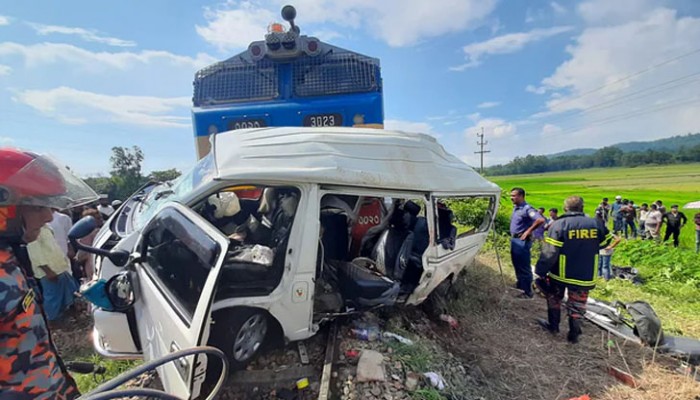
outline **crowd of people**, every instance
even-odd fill
[[[622,235],[626,238],[639,238],[643,240],[650,240],[668,242],[671,238],[674,247],[678,247],[681,230],[687,225],[688,219],[684,213],[680,211],[677,204],[672,205],[668,211],[662,200],[658,200],[651,204],[643,203],[637,206],[632,200],[624,199],[619,194],[613,203],[609,203],[608,198],[604,198],[595,210],[596,214],[607,224],[611,221],[614,234]],[[700,252],[700,213],[693,215],[696,234],[696,252]],[[662,239],[661,231],[665,225],[665,231]]]
[[[84,245],[91,246],[96,235],[103,223],[121,203],[118,199],[109,204],[108,195],[101,195],[98,201],[75,207],[62,209],[52,208],[52,220],[41,227],[38,237],[35,241],[27,244],[27,251],[34,277],[39,283],[45,303],[44,308],[47,319],[51,322],[57,321],[65,311],[72,307],[77,308],[76,297],[80,284],[90,280],[94,273],[93,258],[86,252],[74,249],[68,238],[68,234],[73,224],[83,217],[91,216],[96,220],[97,227],[91,234],[78,240]]]
[[[559,332],[563,298],[568,295],[565,305],[569,321],[569,330],[567,338],[571,343],[576,343],[581,332],[581,320],[584,316],[589,291],[595,287],[596,275],[607,280],[611,278],[611,259],[614,249],[623,237],[661,241],[661,228],[665,226],[664,243],[672,238],[674,247],[678,247],[678,236],[689,220],[674,204],[667,210],[660,199],[650,206],[645,203],[638,207],[630,200],[617,196],[611,205],[606,197],[594,210],[595,218],[584,213],[584,199],[579,196],[570,196],[564,202],[564,213],[560,216],[556,208],[549,209],[549,217],[544,217],[545,208],[536,209],[525,201],[526,193],[523,188],[515,187],[509,194],[514,207],[510,223],[511,259],[516,275],[516,287],[520,292],[517,297],[525,299],[532,299],[536,290],[547,298],[548,318],[537,321],[544,329],[554,334]],[[531,264],[531,247],[535,240],[542,240],[541,252],[533,271]],[[696,235],[696,253],[700,248],[700,212],[694,215]]]

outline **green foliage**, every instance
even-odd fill
[[[415,400],[442,400],[446,398],[436,389],[432,388],[425,388],[423,389],[419,389],[415,391],[411,394],[411,398]]]
[[[490,178],[506,192],[515,186],[523,187],[527,192],[527,201],[535,207],[558,208],[561,214],[564,199],[571,195],[581,195],[585,202],[584,212],[591,214],[604,196],[612,199],[618,194],[635,201],[635,204],[651,203],[658,199],[662,199],[666,205],[677,204],[682,206],[686,203],[700,199],[697,182],[697,172],[700,168],[700,164],[690,164],[659,166],[646,166],[642,168],[606,168],[528,175],[518,175]],[[687,226],[681,230],[680,243],[684,249],[695,249],[695,233],[692,226]],[[499,208],[509,215],[511,209],[510,201],[504,197]],[[682,210],[690,219],[695,212],[694,210]]]
[[[491,207],[490,198],[474,198],[450,199],[444,199],[445,204],[453,211],[455,218],[455,224],[458,228],[458,235],[464,232],[481,227],[487,220],[487,214]],[[500,201],[500,205],[495,220],[495,228],[498,233],[508,232],[509,228],[510,215],[512,212],[512,206],[508,194],[502,193]]]
[[[430,349],[418,342],[417,342],[412,345],[407,345],[397,342],[393,342],[389,345],[393,348],[394,359],[401,362],[408,371],[425,372],[429,371],[433,368],[434,358],[434,354]]]
[[[150,180],[161,182],[171,181],[177,178],[181,175],[181,172],[174,168],[166,170],[158,171],[152,171],[148,178]]]
[[[486,169],[486,174],[493,176],[500,175],[523,174],[582,169],[599,167],[603,168],[616,167],[635,167],[647,165],[661,165],[700,162],[700,134],[675,137],[679,140],[673,142],[673,146],[640,146],[634,143],[604,147],[595,151],[591,154],[564,154],[555,156],[535,155],[528,155],[524,157],[517,157],[507,164],[493,166]]]
[[[86,361],[106,367],[106,372],[104,376],[95,376],[92,374],[72,374],[79,388],[80,392],[84,394],[94,389],[104,381],[111,379],[128,370],[129,370],[141,364],[137,361],[122,361],[105,359],[97,355],[91,355],[93,356],[80,358],[79,361]]]
[[[149,180],[141,174],[141,165],[144,159],[144,154],[138,146],[134,146],[130,149],[123,147],[112,147],[113,154],[110,158],[112,169],[109,177],[96,177],[86,178],[85,182],[99,194],[108,194],[110,199],[119,199],[123,200],[129,197],[140,187]],[[155,171],[154,174],[167,177],[179,173],[176,169],[163,171]]]
[[[131,150],[124,147],[112,147],[113,155],[109,158],[112,165],[111,176],[115,186],[114,197],[120,199],[125,199],[135,192],[141,186],[146,182],[146,178],[141,174],[141,164],[144,159],[144,155],[141,149],[137,146],[133,146]]]
[[[621,242],[613,257],[614,265],[631,266],[636,267],[640,272],[641,276],[646,280],[645,287],[655,292],[666,292],[669,283],[676,283],[691,287],[696,292],[700,287],[700,255],[666,245],[660,245],[652,241],[633,240]],[[696,296],[700,301],[700,294]]]

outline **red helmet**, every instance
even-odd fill
[[[12,220],[18,218],[15,206],[30,205],[61,209],[88,203],[97,199],[96,193],[86,184],[68,170],[47,157],[29,152],[10,148],[0,148],[0,235],[17,226],[18,222]]]

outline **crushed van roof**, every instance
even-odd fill
[[[214,135],[213,150],[219,179],[251,179],[292,181],[339,185],[376,187],[410,191],[499,193],[499,187],[481,176],[472,168],[447,151],[430,135],[365,128],[330,128],[285,127],[228,131]]]

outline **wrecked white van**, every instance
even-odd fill
[[[193,170],[173,182],[146,186],[125,203],[102,228],[93,245],[99,250],[131,255],[128,267],[130,278],[117,280],[115,307],[95,308],[94,346],[105,357],[154,359],[176,350],[209,343],[225,351],[235,369],[252,360],[266,340],[298,341],[314,335],[322,322],[345,313],[395,305],[421,304],[438,285],[456,278],[461,269],[471,263],[486,238],[497,209],[500,189],[440,146],[432,136],[370,129],[336,128],[277,128],[230,131],[213,136],[212,150]],[[159,373],[167,391],[197,397],[202,380],[200,358],[162,366]],[[468,226],[454,222],[452,204],[466,204],[479,208],[477,221]],[[95,261],[97,277],[107,279],[126,270],[111,258],[97,255]]]

